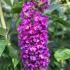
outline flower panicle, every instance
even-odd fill
[[[48,24],[48,16],[46,16],[42,15],[42,12],[36,8],[34,3],[32,2],[26,2],[28,3],[24,3],[22,7],[21,13],[20,14],[21,22],[18,27],[17,30],[19,34],[18,33],[19,44],[21,52],[21,54],[20,52],[21,56],[22,62],[24,66],[24,70],[35,70],[37,69],[42,70],[42,68],[44,68],[48,67],[50,54],[49,53],[48,44],[47,46],[48,40],[48,28],[47,30]]]

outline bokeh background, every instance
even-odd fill
[[[49,5],[49,8],[45,10],[43,14],[46,15],[50,16],[49,17],[48,26],[48,35],[49,37],[48,46],[50,50],[51,57],[50,58],[50,63],[47,70],[70,70],[70,0],[48,0],[49,2],[48,1]],[[17,30],[16,30],[18,25],[19,25],[21,21],[19,17],[19,14],[21,10],[21,7],[24,2],[24,0],[0,0],[0,70],[23,70],[24,67],[23,67],[20,57],[20,52],[18,44],[18,39],[17,34],[18,36]],[[29,0],[25,0],[27,1]]]

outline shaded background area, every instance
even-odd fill
[[[68,0],[49,0],[49,8],[46,10],[45,10],[43,14],[46,15],[50,16],[49,17],[48,26],[48,31],[49,31],[48,35],[49,37],[48,46],[50,50],[51,57],[50,58],[50,63],[47,70],[70,70],[70,1]],[[20,21],[21,21],[19,17],[19,14],[21,10],[21,7],[24,2],[24,0],[0,0],[0,70],[23,70],[23,68],[20,57],[19,54],[20,56],[20,49],[19,51],[18,41],[17,34],[18,34],[16,30],[18,25],[19,25]]]

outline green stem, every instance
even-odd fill
[[[2,26],[6,31],[6,25],[4,17],[2,8],[1,4],[1,0],[0,3],[0,15]]]
[[[6,31],[6,25],[4,17],[2,8],[1,4],[1,0],[0,3],[0,15],[2,26]],[[5,35],[5,39],[7,40],[7,32]]]
[[[65,62],[66,61],[61,61],[61,70],[64,70]]]

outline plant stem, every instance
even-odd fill
[[[1,4],[1,0],[0,3],[0,15],[2,26],[6,31],[6,25],[4,17],[2,8]],[[7,32],[5,35],[5,39],[7,40]]]
[[[66,61],[61,61],[61,70],[64,70],[65,62]]]
[[[6,31],[6,25],[3,13],[1,4],[1,0],[0,3],[0,15],[2,26]]]

